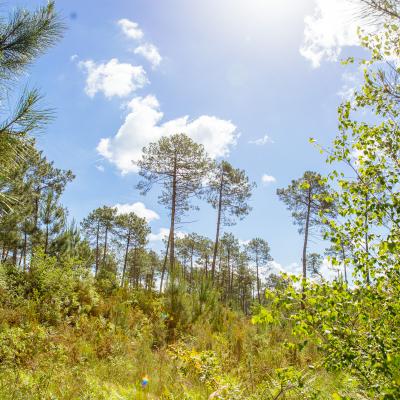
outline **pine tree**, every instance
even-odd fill
[[[121,283],[123,286],[125,278],[128,261],[128,255],[131,248],[138,249],[143,249],[147,242],[147,238],[150,232],[150,229],[145,219],[139,217],[133,212],[119,215],[115,218],[115,229],[118,239],[123,241],[125,245],[123,261],[123,265]]]
[[[261,267],[265,267],[269,268],[269,263],[273,260],[270,254],[270,248],[268,242],[260,238],[255,238],[250,241],[246,247],[247,254],[250,260],[255,263],[256,269],[256,276],[257,298],[259,303],[261,304],[261,296],[260,289],[261,285],[260,278],[260,273],[259,271]]]
[[[254,183],[250,183],[248,178],[243,170],[233,168],[231,164],[225,161],[215,165],[209,180],[209,186],[207,192],[207,200],[217,211],[216,233],[211,271],[212,277],[214,279],[215,270],[218,251],[220,233],[221,225],[233,225],[236,218],[243,219],[251,210],[248,201],[251,195],[251,192],[255,185]]]
[[[307,278],[307,252],[309,235],[312,228],[321,227],[324,223],[324,217],[333,217],[335,214],[335,207],[329,186],[326,184],[321,175],[315,172],[306,171],[300,179],[296,180],[292,180],[291,184],[285,189],[277,189],[278,198],[283,201],[291,212],[295,224],[299,226],[299,233],[304,235],[302,256],[303,278]]]
[[[192,198],[200,194],[202,189],[202,183],[209,169],[210,163],[209,159],[202,145],[196,143],[184,134],[175,134],[168,137],[162,137],[157,143],[152,143],[143,149],[142,158],[137,162],[140,169],[139,173],[143,179],[137,186],[144,195],[157,183],[161,184],[163,189],[158,201],[169,209],[170,216],[169,251],[169,258],[170,272],[174,272],[175,254],[175,232],[176,224],[180,222],[187,211],[193,207],[191,202]]]

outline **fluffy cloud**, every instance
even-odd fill
[[[270,175],[264,174],[261,178],[262,183],[267,184],[271,183],[275,183],[276,182],[276,178]]]
[[[117,204],[113,207],[117,209],[117,214],[126,214],[132,212],[133,212],[138,216],[142,218],[144,218],[149,222],[154,221],[152,220],[157,220],[160,218],[158,214],[154,211],[147,208],[146,207],[142,202],[135,202],[137,203],[129,204]]]
[[[158,233],[157,234],[151,233],[149,236],[149,241],[153,241],[152,242],[156,241],[160,241],[164,239],[167,239],[169,235],[169,228],[160,228]],[[186,236],[186,233],[181,231],[176,231],[175,233],[175,237],[180,238],[182,238]]]
[[[141,45],[134,49],[134,53],[142,56],[148,61],[149,61],[153,68],[157,67],[161,62],[162,58],[156,46],[150,43],[145,43]]]
[[[123,32],[127,37],[131,39],[138,40],[142,39],[144,35],[143,31],[140,29],[138,23],[131,21],[128,19],[124,18],[119,20],[118,23]]]
[[[163,114],[160,110],[159,103],[155,96],[150,95],[145,97],[134,97],[128,105],[128,113],[123,124],[113,138],[102,138],[97,147],[97,152],[112,163],[124,174],[139,171],[134,162],[140,159],[142,148],[152,142],[156,141],[163,136],[168,136],[178,132],[184,132],[195,141],[204,145],[206,150],[212,158],[228,156],[231,146],[236,144],[238,136],[235,125],[228,121],[211,116],[204,115],[192,121],[186,116],[162,123]]]
[[[264,145],[268,143],[274,143],[268,135],[264,135],[262,138],[257,138],[259,139],[249,141],[248,143],[251,144],[256,144],[254,145],[260,146]]]
[[[301,276],[302,274],[302,264],[297,262],[293,262],[285,266],[275,261],[270,262],[270,272],[278,274],[282,273],[286,273]],[[324,279],[330,281],[334,280],[338,275],[338,269],[333,267],[331,262],[325,257],[323,260],[321,267],[320,272]],[[340,270],[341,274],[343,271],[341,268]],[[312,278],[317,280],[320,278]]]
[[[145,71],[142,66],[135,66],[128,63],[120,63],[115,57],[106,63],[96,63],[92,60],[88,60],[79,62],[80,68],[84,69],[87,75],[85,91],[89,97],[94,97],[97,92],[101,92],[108,98],[115,96],[120,97],[124,97],[129,95],[136,90],[142,87],[148,82]]]
[[[360,25],[364,28],[370,30],[372,27],[360,19],[355,18],[360,14],[360,3],[347,0],[315,0],[316,5],[314,10],[314,14],[306,16],[304,20],[305,24],[303,45],[300,49],[300,54],[309,60],[314,68],[319,67],[322,60],[337,61],[343,46],[354,46],[359,44],[359,40],[357,34],[357,29]]]
[[[287,273],[297,275],[301,275],[302,271],[302,267],[299,263],[295,262],[293,262],[290,264],[286,266],[284,266],[278,262],[274,260],[270,262],[270,272],[278,274],[283,273]]]

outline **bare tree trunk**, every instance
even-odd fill
[[[215,271],[216,261],[218,250],[219,241],[220,227],[221,220],[222,206],[222,198],[223,186],[224,180],[223,182],[224,175],[221,167],[221,176],[219,192],[218,212],[217,213],[217,223],[216,236],[215,240],[213,256],[212,265],[212,279],[214,282]]]
[[[108,227],[106,227],[105,234],[104,250],[103,255],[103,261],[102,259],[103,266],[103,268],[105,263],[107,251],[108,232]]]
[[[24,248],[23,252],[24,250],[23,265],[23,270],[26,271],[26,263],[27,247],[27,233],[25,230],[24,235],[24,243],[23,248]]]
[[[303,278],[306,279],[307,275],[307,246],[308,242],[309,226],[310,217],[311,205],[311,186],[308,191],[307,209],[306,220],[304,235],[303,254],[302,262],[303,270]]]
[[[97,224],[96,241],[96,257],[95,272],[95,276],[97,276],[99,265],[99,236],[100,226],[100,222],[99,219]]]
[[[341,243],[342,256],[344,268],[344,272],[345,280],[346,284],[348,284],[347,272],[346,257],[343,243]]]
[[[160,288],[159,292],[161,293],[162,292],[162,288],[164,279],[165,271],[166,273],[166,268],[168,257],[170,241],[170,237],[169,235],[168,240],[165,255],[163,265],[161,277],[160,284]]]
[[[174,252],[175,248],[174,236],[175,226],[176,200],[177,188],[177,159],[175,155],[174,162],[173,177],[172,190],[171,213],[170,237],[170,273],[173,273],[174,269],[175,256]]]
[[[256,252],[256,270],[257,288],[257,296],[259,304],[261,304],[260,289],[259,269],[258,254],[258,252]]]
[[[45,244],[44,253],[47,254],[48,247],[49,233],[49,224],[46,224],[46,229]]]
[[[129,228],[128,234],[126,246],[124,260],[123,270],[122,275],[122,279],[121,286],[125,285],[124,284],[125,275],[126,271],[127,262],[129,249],[131,232]]]
[[[367,257],[367,261],[368,263],[369,256],[369,246],[368,227],[369,222],[368,213],[368,202],[369,198],[368,197],[368,192],[365,196],[366,205],[365,214],[365,248]],[[370,283],[370,273],[368,264],[367,262],[367,274],[366,278],[368,286]]]

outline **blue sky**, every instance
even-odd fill
[[[38,86],[45,96],[45,104],[55,109],[57,118],[38,138],[38,145],[58,167],[70,169],[77,175],[66,191],[62,201],[78,222],[97,206],[119,204],[149,217],[153,232],[152,245],[157,247],[160,230],[168,227],[168,215],[157,203],[157,191],[143,197],[133,188],[139,179],[130,161],[149,140],[179,129],[185,131],[198,140],[216,157],[226,157],[234,166],[244,169],[258,186],[251,200],[252,214],[235,226],[226,228],[244,241],[257,236],[269,241],[275,261],[291,271],[301,259],[301,240],[288,212],[276,196],[276,189],[301,176],[305,170],[328,171],[324,158],[307,140],[311,135],[327,146],[336,133],[336,108],[357,82],[357,72],[340,65],[337,60],[350,54],[358,54],[355,19],[347,1],[315,0],[133,0],[95,1],[59,0],[56,5],[68,28],[62,41],[35,64],[24,79],[32,86]],[[181,231],[194,231],[214,237],[215,213],[207,204],[201,204],[201,210],[187,217],[193,223],[182,226]],[[16,0],[16,4],[31,9],[44,3],[38,0]],[[321,241],[315,240],[310,249],[321,249]]]

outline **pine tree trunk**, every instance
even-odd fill
[[[121,286],[125,285],[124,284],[125,277],[126,271],[127,262],[129,249],[131,232],[129,228],[128,234],[126,246],[124,260],[123,270],[122,275],[122,279]]]
[[[24,251],[23,264],[23,270],[26,271],[26,263],[27,247],[27,233],[25,230],[24,235],[24,243],[23,247]]]
[[[49,233],[49,224],[46,224],[46,229],[45,244],[44,253],[47,254],[48,247]]]
[[[257,251],[256,254],[256,270],[257,288],[257,296],[259,304],[261,304],[260,289],[259,269],[258,253]]]
[[[175,231],[175,222],[176,206],[177,184],[177,160],[176,155],[174,159],[173,176],[172,189],[171,210],[171,214],[170,237],[170,272],[172,275],[174,271],[175,253],[174,255],[175,247],[175,243],[174,239]]]
[[[345,280],[346,284],[348,284],[347,272],[346,257],[344,248],[343,243],[341,244],[342,256],[344,268],[344,272]]]
[[[163,265],[161,277],[160,282],[160,288],[159,292],[161,293],[162,292],[162,288],[165,274],[166,270],[166,268],[168,257],[170,242],[170,237],[169,235],[168,240],[165,255]]]
[[[308,242],[309,226],[310,217],[311,205],[311,199],[312,201],[311,194],[311,186],[308,191],[307,208],[306,221],[304,234],[303,255],[302,264],[303,268],[303,278],[306,279],[307,275],[307,246]]]
[[[222,202],[223,186],[224,180],[223,182],[224,175],[222,169],[221,170],[221,176],[219,192],[219,199],[218,206],[217,219],[216,236],[215,240],[213,256],[212,265],[212,269],[211,276],[212,274],[212,279],[214,282],[215,271],[216,261],[218,250],[219,241],[220,229],[221,218],[222,208]]]
[[[367,262],[368,262],[369,256],[369,247],[368,228],[369,221],[368,216],[368,194],[366,194],[365,197],[366,204],[365,215],[365,249],[367,257]],[[370,283],[370,275],[368,263],[367,263],[367,274],[366,278],[367,284],[368,286]]]
[[[97,224],[96,241],[96,257],[95,272],[95,276],[97,276],[99,265],[99,236],[100,226],[100,222],[99,219]]]
[[[104,250],[103,254],[103,258],[102,263],[104,268],[106,258],[107,250],[108,233],[108,227],[106,227],[105,234]]]

